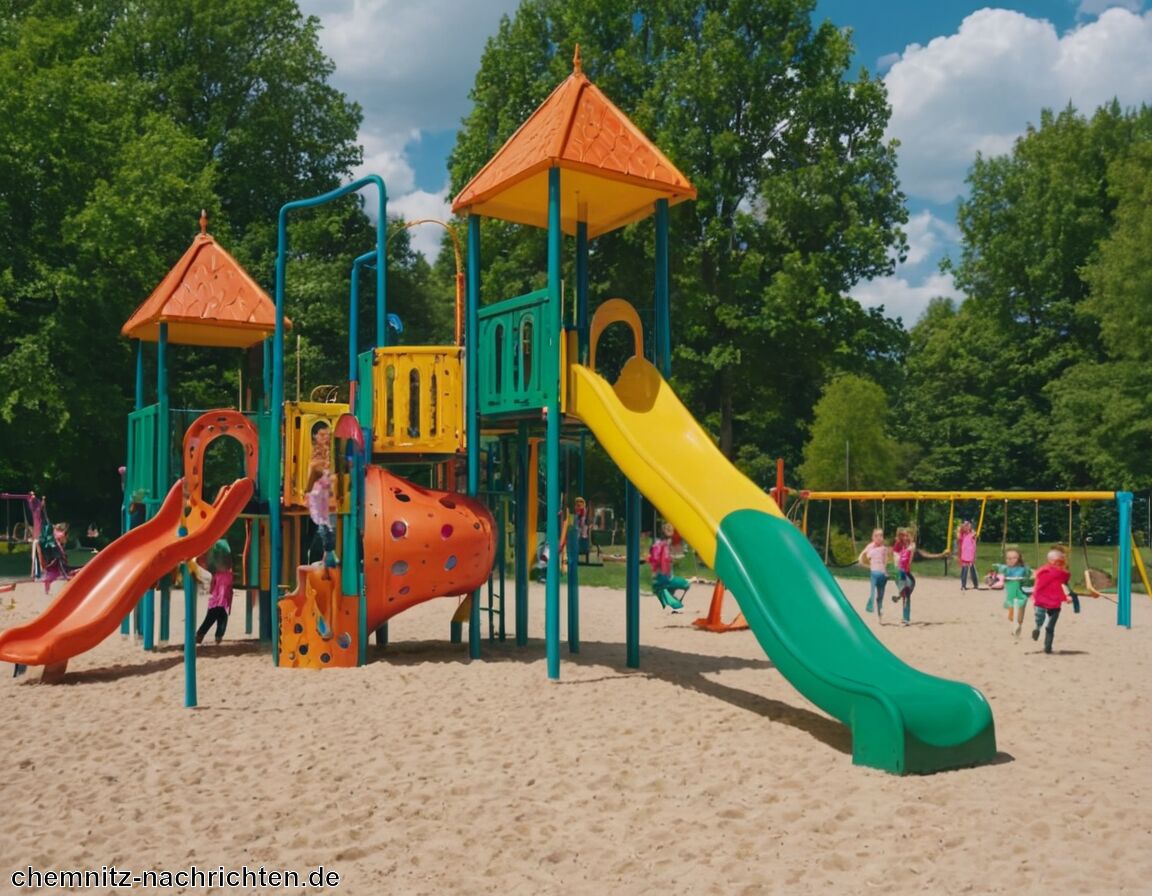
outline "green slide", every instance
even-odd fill
[[[982,694],[971,686],[918,672],[891,653],[857,615],[807,539],[784,517],[772,499],[728,461],[651,364],[638,355],[629,360],[614,385],[581,365],[570,365],[567,413],[582,419],[624,473],[693,546],[701,560],[713,568],[732,591],[759,642],[781,673],[809,700],[851,728],[854,762],[896,773],[929,772],[988,762],[997,755],[992,714]]]
[[[721,521],[715,570],[732,592],[759,643],[783,675],[812,702],[851,728],[854,763],[897,773],[925,773],[989,762],[997,753],[991,709],[981,692],[969,685],[929,675],[910,667],[887,649],[859,617],[803,535],[788,520],[756,510],[738,510]]]

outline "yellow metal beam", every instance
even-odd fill
[[[1057,501],[1080,500],[1115,500],[1116,492],[1110,491],[854,491],[833,491],[799,490],[800,495],[811,500],[922,500],[1010,500]]]

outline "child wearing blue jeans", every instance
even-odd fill
[[[870,569],[870,592],[865,612],[876,612],[878,623],[883,624],[883,601],[887,580],[887,567],[892,557],[891,549],[885,544],[883,529],[876,528],[872,534],[872,539],[859,556],[858,563]]]

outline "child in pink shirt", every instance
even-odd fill
[[[859,564],[870,569],[870,592],[865,612],[876,612],[878,622],[882,624],[883,599],[887,581],[887,566],[892,554],[891,550],[885,543],[883,530],[878,528],[872,532],[872,540],[861,553],[858,559]]]
[[[970,520],[964,520],[957,531],[956,546],[956,551],[960,566],[961,590],[967,590],[967,581],[970,576],[973,590],[978,589],[978,579],[975,564],[977,549],[977,538]]]
[[[211,625],[216,624],[215,643],[219,645],[225,633],[232,603],[234,581],[230,548],[223,538],[209,552],[208,564],[212,570],[208,585],[210,594],[205,618],[196,633],[196,643],[200,645]],[[205,571],[196,566],[194,561],[189,562],[198,579],[205,575]]]
[[[898,594],[893,598],[894,602],[903,602],[902,615],[902,624],[906,626],[910,624],[910,611],[911,597],[916,585],[916,579],[912,573],[911,566],[916,546],[912,529],[899,528],[892,549],[897,569],[897,580]]]
[[[1045,653],[1051,654],[1055,627],[1061,612],[1063,603],[1071,601],[1071,597],[1066,592],[1065,587],[1070,579],[1066,558],[1064,552],[1054,549],[1047,553],[1047,563],[1036,571],[1032,595],[1035,611],[1035,626],[1031,635],[1034,641],[1039,639],[1040,632],[1046,621],[1044,648]]]

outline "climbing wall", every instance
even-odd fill
[[[340,568],[325,569],[317,566],[300,566],[296,590],[279,600],[280,616],[279,665],[298,668],[353,667],[357,665],[358,647],[357,598],[340,594]]]

